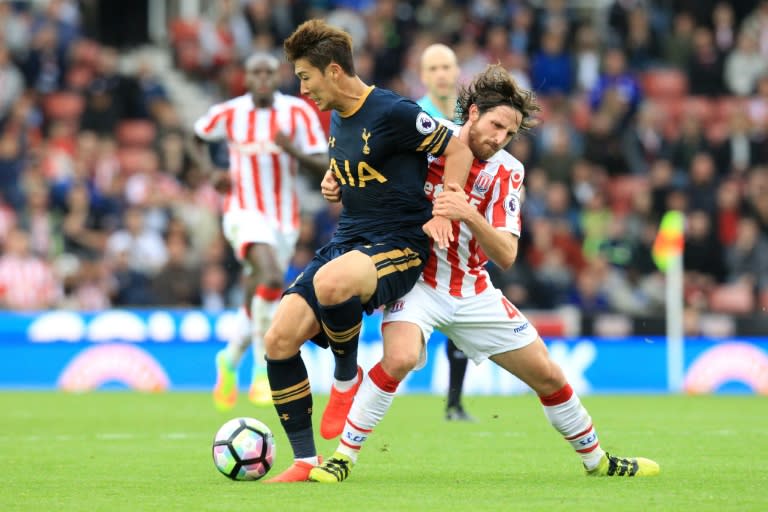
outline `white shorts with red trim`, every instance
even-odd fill
[[[471,359],[478,364],[491,356],[500,354],[527,346],[538,338],[538,332],[525,316],[496,288],[491,287],[477,295],[461,298],[437,291],[420,280],[409,293],[385,309],[383,323],[400,321],[409,322],[419,326],[422,332],[424,340],[428,340],[434,330],[439,330],[449,338]],[[422,367],[426,361],[426,347],[424,347],[418,367]]]
[[[257,211],[234,210],[224,214],[222,224],[223,232],[239,261],[245,263],[245,251],[250,243],[261,243],[271,246],[275,251],[278,262],[283,270],[286,269],[295,250],[295,246],[299,236],[298,229],[286,232],[279,229],[275,221]]]

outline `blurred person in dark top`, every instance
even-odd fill
[[[756,290],[762,290],[768,288],[768,258],[765,257],[768,252],[768,236],[762,234],[755,219],[750,217],[744,217],[738,223],[736,237],[734,243],[726,249],[725,258],[728,282],[743,282],[748,284]]]
[[[603,56],[602,65],[602,71],[595,87],[590,91],[589,100],[593,112],[609,107],[612,114],[619,117],[620,126],[624,126],[635,113],[641,101],[642,97],[640,86],[636,78],[627,68],[626,56],[620,48],[608,48]]]
[[[693,210],[687,215],[686,224],[686,232],[684,238],[684,254],[683,263],[686,274],[686,281],[692,284],[708,288],[717,283],[722,282],[725,276],[725,266],[722,247],[717,241],[712,228],[711,216],[709,212],[702,210]]]
[[[573,74],[571,58],[565,47],[565,35],[559,32],[549,31],[543,34],[541,40],[541,48],[531,59],[531,82],[536,92],[541,96],[562,95],[569,95],[573,88]]]
[[[695,30],[693,43],[694,49],[686,68],[690,94],[713,97],[726,93],[723,77],[724,73],[724,64],[723,57],[715,46],[711,29],[701,26]]]
[[[112,134],[121,120],[135,118],[145,118],[147,114],[144,105],[142,93],[138,83],[134,78],[121,74],[118,68],[119,55],[114,48],[102,47],[99,57],[96,73],[85,94],[86,102],[81,121],[81,128],[85,130],[91,130],[99,134],[106,135]]]
[[[190,244],[185,232],[174,232],[167,235],[166,244],[168,258],[165,264],[152,279],[151,284],[155,305],[172,306],[188,307],[200,305],[200,272],[198,268],[189,262]]]

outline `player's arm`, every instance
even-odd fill
[[[470,230],[487,256],[499,267],[506,270],[512,266],[516,259],[518,248],[518,237],[512,233],[500,229],[494,228],[478,210],[468,202],[463,189],[453,184],[448,184],[435,200],[433,213],[454,220],[464,222]]]
[[[186,141],[186,150],[191,159],[198,167],[211,181],[216,190],[222,193],[228,192],[231,186],[228,171],[216,168],[211,160],[208,142],[227,139],[225,126],[227,118],[219,106],[214,106],[203,116],[194,123],[193,134]]]
[[[301,167],[319,175],[325,173],[329,166],[329,161],[327,152],[309,153],[305,153],[292,143],[288,135],[282,132],[278,132],[275,136],[275,143],[284,151],[297,160]]]
[[[464,189],[474,157],[468,146],[461,141],[455,136],[451,136],[447,146],[442,154],[445,159],[443,181],[444,186],[451,184],[458,186],[460,190]]]

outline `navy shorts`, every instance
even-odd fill
[[[410,291],[420,276],[429,254],[428,247],[423,241],[397,237],[373,244],[353,242],[343,243],[331,242],[319,249],[305,269],[285,291],[284,295],[295,293],[301,295],[311,307],[316,317],[320,322],[319,306],[313,284],[314,275],[324,264],[353,250],[359,251],[371,257],[376,265],[378,277],[377,288],[369,301],[363,305],[361,311],[370,314],[379,307],[393,302]],[[329,342],[321,331],[311,340],[320,346],[327,347]]]

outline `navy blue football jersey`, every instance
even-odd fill
[[[432,206],[424,191],[428,165],[427,155],[439,156],[444,152],[452,135],[451,130],[438,123],[414,102],[387,90],[372,87],[357,109],[343,115],[334,110],[331,117],[329,144],[330,166],[340,183],[343,208],[334,240],[338,242],[360,239],[376,242],[395,234],[406,236],[424,236],[421,226],[431,218]]]

